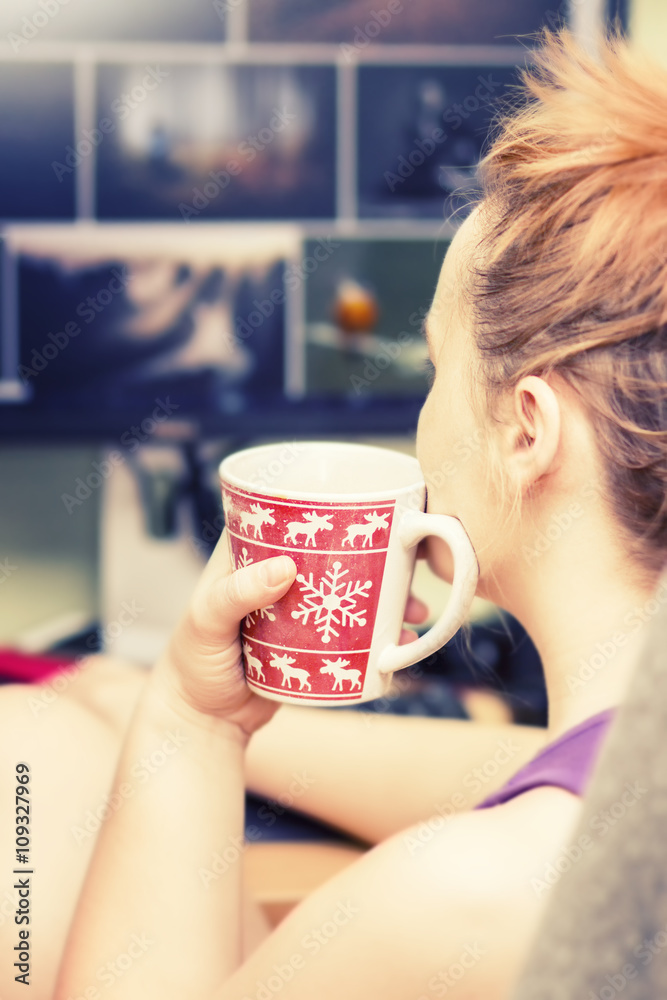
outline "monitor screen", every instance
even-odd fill
[[[444,248],[427,239],[346,239],[304,234],[297,226],[212,225],[204,227],[84,223],[73,226],[9,226],[2,243],[0,278],[2,341],[0,380],[0,431],[6,435],[120,440],[127,429],[158,411],[163,432],[186,436],[271,433],[395,432],[412,429],[426,389],[421,323],[434,289]]]

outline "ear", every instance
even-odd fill
[[[556,393],[544,379],[536,376],[527,376],[520,380],[513,392],[514,419],[511,424],[510,447],[506,458],[508,470],[520,488],[525,489],[533,485],[553,467],[560,441],[561,425],[560,405]]]

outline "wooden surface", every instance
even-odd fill
[[[244,873],[247,886],[253,898],[260,904],[272,927],[276,926],[298,902],[331,877],[351,863],[364,853],[362,848],[343,844],[304,842],[278,842],[274,843],[249,843],[244,856]]]

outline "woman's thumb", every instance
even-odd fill
[[[191,621],[201,640],[218,643],[230,642],[238,637],[239,623],[249,613],[274,603],[285,594],[295,579],[297,570],[293,560],[287,556],[277,556],[240,568],[222,577],[205,581],[205,594],[196,594],[192,609]]]
[[[286,555],[263,560],[256,564],[258,571],[258,575],[262,583],[267,587],[274,588],[285,582],[288,578],[293,582],[295,575],[296,567],[292,559]]]

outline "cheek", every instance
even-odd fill
[[[442,505],[446,500],[448,480],[451,479],[454,467],[449,456],[451,449],[451,422],[443,418],[441,408],[436,405],[433,391],[425,402],[421,412],[418,426],[416,445],[417,457],[428,488],[428,509],[432,512],[443,512]]]
[[[433,398],[429,397],[422,408],[417,435],[417,454],[428,489],[428,512],[450,514],[461,517],[467,505],[467,501],[472,492],[470,480],[473,465],[470,461],[475,445],[470,429],[462,423],[458,414],[448,411],[445,415],[442,405],[438,406]]]
[[[428,442],[430,431],[431,395],[429,395],[422,406],[419,416],[418,425],[416,435],[416,452],[417,458],[424,473],[426,472],[425,465],[429,451]]]
[[[454,465],[447,456],[452,447],[442,427],[442,423],[432,393],[425,402],[421,412],[418,426],[416,445],[417,455],[427,486],[427,511],[431,513],[451,513],[451,507],[448,499],[449,485]],[[453,575],[453,563],[449,549],[441,540],[431,536],[426,539],[425,555],[429,566],[436,575],[450,582]]]
[[[448,419],[443,415],[441,406],[436,406],[436,400],[429,396],[422,409],[417,434],[417,454],[427,486],[428,496],[427,512],[451,515],[459,519],[468,533],[476,550],[484,544],[488,517],[483,436],[470,415],[470,419],[464,421],[460,414],[451,414]],[[426,557],[431,570],[450,583],[453,575],[453,562],[450,551],[444,542],[431,536],[426,543]]]

